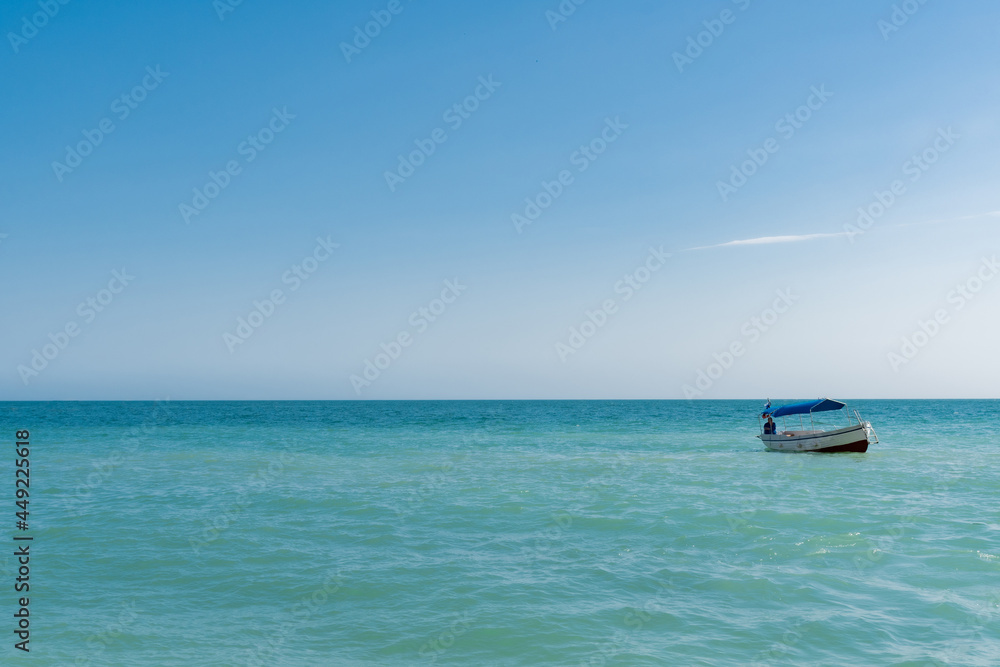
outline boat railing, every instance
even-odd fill
[[[846,415],[846,427],[860,426],[869,430],[870,424],[864,421],[858,411],[845,406],[844,412],[834,411],[808,414],[808,422],[804,421],[800,414],[800,426],[794,431],[811,432],[822,432],[838,430],[844,428],[844,420]]]
[[[857,409],[853,411],[858,424],[864,428],[867,436],[871,439],[873,443],[878,444],[879,440],[877,434],[869,421],[864,421]]]

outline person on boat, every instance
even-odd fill
[[[772,434],[776,433],[775,423],[770,415],[768,415],[767,420],[764,426],[764,434]]]

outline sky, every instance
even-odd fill
[[[1000,177],[1000,6],[986,0],[795,2],[510,1],[498,4],[442,1],[291,2],[186,0],[156,3],[9,0],[0,5],[3,149],[0,153],[0,400],[291,399],[496,399],[965,398],[998,397]]]

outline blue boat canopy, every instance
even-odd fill
[[[764,416],[778,417],[799,414],[808,414],[814,412],[820,412],[838,410],[844,408],[846,404],[832,399],[824,398],[819,400],[786,405],[763,413]]]

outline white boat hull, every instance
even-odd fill
[[[787,431],[774,434],[762,434],[758,436],[769,450],[775,451],[798,452],[866,452],[870,441],[869,437],[870,425],[866,424],[858,424],[845,428],[832,431]]]

